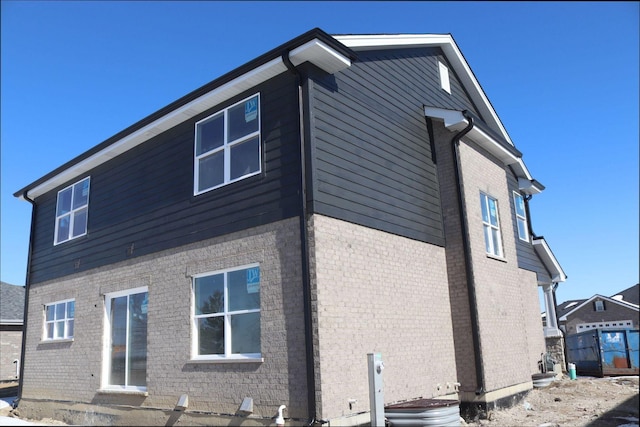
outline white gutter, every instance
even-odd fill
[[[257,85],[286,71],[287,68],[281,58],[276,58],[206,93],[186,104],[168,113],[154,121],[117,141],[100,151],[68,168],[44,182],[29,190],[27,195],[31,200],[81,175],[115,157],[145,142],[155,136]],[[333,49],[318,39],[314,39],[292,50],[289,54],[290,61],[296,66],[308,61],[331,74],[345,69],[351,65],[351,60]],[[18,197],[24,200],[24,194]]]

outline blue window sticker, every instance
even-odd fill
[[[247,293],[255,293],[259,292],[260,282],[260,271],[259,267],[255,267],[247,269]]]
[[[254,120],[257,118],[258,108],[258,101],[257,97],[255,97],[250,99],[245,102],[245,122],[249,122]]]

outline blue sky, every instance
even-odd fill
[[[545,237],[569,278],[558,290],[558,301],[589,297],[596,293],[610,295],[636,284],[639,279],[639,123],[639,2],[161,2],[1,1],[1,281],[24,285],[27,259],[31,206],[11,196],[14,192],[141,119],[204,84],[316,26],[331,34],[364,33],[451,33],[534,177],[547,188],[530,201],[534,233]]]

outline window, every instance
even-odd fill
[[[45,313],[44,340],[49,340],[72,339],[74,335],[74,324],[75,304],[74,300],[67,300],[49,304],[45,306]]]
[[[194,190],[196,195],[251,176],[261,172],[260,104],[259,95],[255,95],[196,123],[195,141]]]
[[[514,191],[514,201],[516,217],[518,232],[519,239],[525,241],[529,241],[528,231],[524,199],[522,195]]]
[[[194,277],[193,284],[194,317],[193,322],[195,330],[193,348],[194,359],[256,359],[261,357],[260,324],[260,269],[257,264],[234,269],[205,274]]]
[[[497,207],[497,200],[483,193],[480,193],[482,217],[484,232],[485,244],[486,252],[491,255],[502,257],[502,252],[500,232]]]
[[[87,233],[87,226],[88,204],[90,182],[90,178],[88,177],[58,192],[57,200],[56,213],[55,236],[54,243],[57,244],[79,237]]]
[[[147,343],[147,321],[148,293],[147,288],[144,287],[106,295],[105,299],[108,330],[106,335],[105,358],[105,369],[103,377],[105,384],[104,388],[145,391],[146,387]]]
[[[442,62],[438,61],[439,74],[440,80],[441,88],[448,93],[451,94],[450,83],[449,72],[448,67],[444,64]]]
[[[605,306],[604,301],[600,300],[596,300],[594,304],[595,308],[595,311],[600,312],[605,311]]]

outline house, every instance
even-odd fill
[[[23,331],[23,320],[25,293],[25,287],[13,285],[4,282],[0,282],[0,381],[7,381],[11,380],[15,381],[18,377]]]
[[[587,299],[582,299],[565,301],[557,307],[557,313],[560,328],[567,336],[593,329],[639,329],[638,283],[610,297],[597,294]]]
[[[315,28],[199,88],[103,142],[15,193],[33,205],[34,219],[28,281],[29,315],[19,406],[22,414],[92,413],[99,422],[115,424],[240,423],[247,417],[257,424],[270,424],[282,406],[288,424],[356,425],[370,422],[367,355],[377,353],[384,363],[384,404],[423,398],[457,398],[463,415],[508,404],[529,391],[545,346],[537,289],[551,290],[566,277],[544,238],[532,232],[529,201],[545,187],[533,178],[451,35],[331,35]]]

